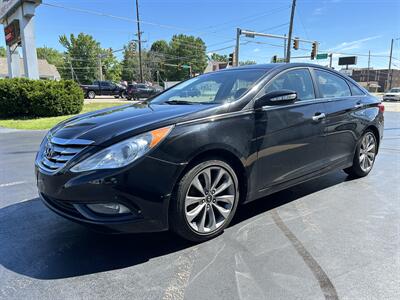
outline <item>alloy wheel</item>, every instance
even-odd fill
[[[369,172],[373,166],[376,154],[376,140],[374,136],[371,132],[367,132],[369,133],[365,134],[362,140],[360,145],[359,158],[360,168],[365,172]]]
[[[192,229],[197,232],[202,234],[214,232],[224,224],[229,217],[233,208],[237,197],[235,185],[232,177],[228,171],[221,167],[217,166],[212,166],[203,170],[196,175],[192,181],[187,192],[185,200],[185,214],[186,220]]]

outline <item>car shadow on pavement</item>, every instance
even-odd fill
[[[67,278],[125,268],[144,263],[153,258],[171,254],[192,246],[193,244],[183,240],[168,232],[146,234],[118,235],[107,235],[94,232],[84,227],[63,219],[51,212],[36,198],[0,209],[0,264],[9,270],[30,277],[40,279],[54,279]],[[344,174],[337,172],[269,196],[241,207],[233,221],[232,227],[247,219],[266,212],[307,195],[349,180]]]

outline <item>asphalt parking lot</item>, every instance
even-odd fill
[[[34,155],[45,132],[26,132],[0,129],[0,299],[95,299],[99,298],[132,299],[400,299],[400,189],[399,185],[400,163],[400,113],[387,112],[384,139],[373,171],[367,178],[351,180],[342,172],[336,172],[267,197],[248,205],[241,207],[232,225],[220,236],[206,243],[195,245],[187,243],[168,233],[110,236],[95,233],[61,218],[47,209],[37,197],[33,171]]]

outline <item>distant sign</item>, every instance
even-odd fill
[[[351,56],[347,57],[339,57],[338,64],[339,65],[356,65],[357,63],[357,57],[355,56]]]
[[[4,28],[5,37],[6,43],[7,46],[11,46],[20,42],[21,40],[20,31],[20,27],[19,20],[14,20],[8,25]]]
[[[317,60],[320,59],[327,59],[328,58],[328,54],[327,53],[323,53],[321,54],[317,54],[316,58]]]

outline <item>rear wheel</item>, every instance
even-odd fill
[[[353,161],[353,165],[349,168],[343,170],[348,174],[357,177],[363,177],[368,175],[372,169],[374,164],[377,152],[378,146],[377,139],[375,135],[372,131],[368,130],[362,136],[357,146],[356,152]]]
[[[94,91],[90,91],[87,93],[87,97],[90,99],[94,99],[96,95]]]
[[[175,196],[171,205],[171,226],[174,231],[185,239],[197,242],[201,242],[213,238],[222,232],[229,224],[235,213],[239,199],[238,180],[234,170],[225,162],[218,160],[209,160],[200,163],[189,170],[179,183]]]

